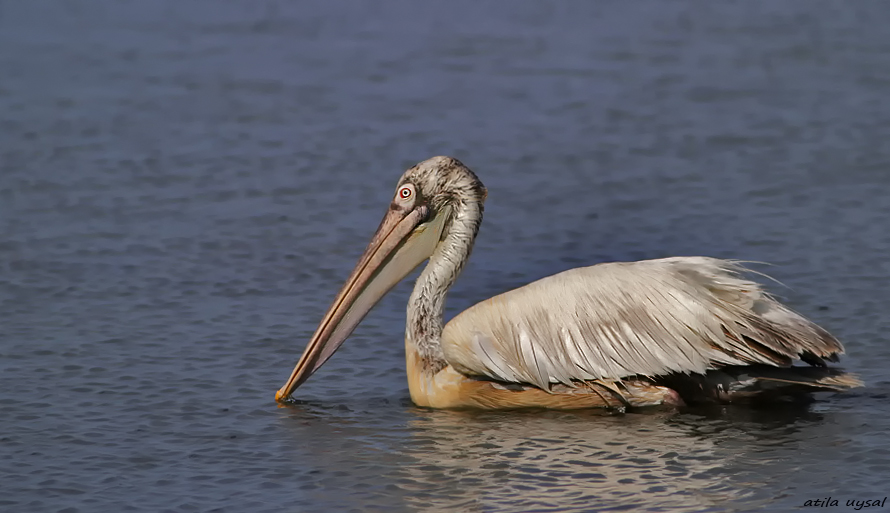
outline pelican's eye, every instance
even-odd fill
[[[405,185],[399,189],[398,193],[398,197],[403,200],[406,200],[411,198],[414,192],[412,187]]]

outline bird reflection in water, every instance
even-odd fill
[[[767,507],[776,500],[776,491],[764,491],[763,475],[781,475],[795,470],[784,457],[771,461],[762,454],[784,444],[794,451],[813,427],[825,431],[823,416],[802,406],[762,409],[734,406],[705,409],[666,410],[651,409],[617,416],[598,410],[570,411],[535,410],[503,412],[441,411],[386,404],[392,416],[382,420],[380,408],[350,408],[301,402],[290,407],[306,425],[296,428],[312,453],[311,460],[328,468],[328,475],[346,467],[343,483],[386,491],[362,501],[392,507],[421,511],[593,511],[611,509],[642,511],[696,511],[725,508],[730,503],[748,508]]]

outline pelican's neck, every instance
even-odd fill
[[[470,255],[478,229],[482,219],[482,201],[459,201],[452,205],[451,219],[446,223],[444,234],[442,238],[416,282],[407,306],[406,344],[419,355],[424,370],[434,373],[447,366],[441,346],[444,309],[446,294],[457,278]]]

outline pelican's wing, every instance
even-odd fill
[[[547,389],[551,383],[571,384],[577,380],[616,379],[635,375],[654,376],[677,372],[700,372],[726,365],[764,364],[786,366],[799,357],[811,364],[824,365],[822,358],[833,360],[844,350],[841,344],[825,330],[778,303],[757,284],[739,275],[746,270],[739,263],[704,257],[677,257],[629,263],[611,263],[569,270],[500,295],[469,308],[449,322],[442,334],[442,346],[446,360],[459,372],[510,382],[529,383]]]

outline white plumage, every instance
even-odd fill
[[[830,358],[844,349],[829,333],[774,300],[757,284],[738,275],[745,270],[739,263],[704,257],[675,257],[663,259],[625,263],[610,263],[568,270],[494,297],[465,310],[445,326],[442,335],[442,347],[446,361],[461,373],[510,382],[530,383],[545,389],[552,383],[571,385],[577,381],[600,379],[615,380],[630,376],[657,376],[672,373],[701,373],[727,365],[769,364],[779,366],[803,355]]]

